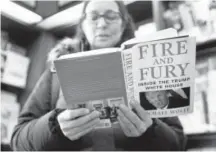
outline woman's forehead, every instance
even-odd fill
[[[91,1],[87,4],[87,6],[85,12],[91,12],[96,11],[102,13],[107,12],[105,11],[111,10],[116,12],[120,11],[119,10],[117,3],[114,1],[105,1],[97,0],[93,0]]]

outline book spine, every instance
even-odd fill
[[[133,74],[132,70],[133,66],[132,61],[132,52],[129,50],[124,50],[122,54],[122,60],[123,64],[124,76],[126,86],[127,100],[127,106],[130,107],[130,103],[134,101],[134,89]]]

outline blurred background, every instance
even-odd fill
[[[40,76],[46,68],[46,62],[47,54],[56,43],[60,39],[66,36],[73,37],[75,33],[75,28],[81,15],[82,1],[41,1],[31,0],[27,1],[23,0],[17,1],[1,0],[1,92],[1,150],[11,150],[9,144],[13,128],[17,121],[17,117],[25,102],[28,96],[31,92]],[[136,24],[136,29],[135,36],[141,38],[148,34],[171,27],[176,29],[180,35],[186,35],[196,36],[197,41],[195,89],[194,112],[188,115],[180,116],[180,119],[184,127],[184,130],[188,137],[187,150],[197,150],[201,151],[206,150],[211,150],[216,151],[216,0],[178,1],[142,1],[131,0],[124,1],[132,17]]]

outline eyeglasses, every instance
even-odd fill
[[[102,17],[105,19],[106,23],[111,24],[111,23],[115,23],[121,19],[122,17],[120,13],[118,12],[110,11],[109,11],[105,12],[105,13],[101,15],[95,12],[87,13],[84,14],[84,19],[85,19],[90,22],[93,23],[97,23],[98,20]]]

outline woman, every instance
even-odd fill
[[[67,109],[56,77],[48,69],[41,77],[25,105],[19,117],[19,122],[14,131],[11,143],[14,150],[53,150],[57,151],[72,150],[181,150],[184,148],[185,140],[181,125],[178,118],[155,119],[151,119],[140,105],[136,103],[132,104],[133,111],[122,104],[118,111],[118,123],[109,128],[101,129],[94,129],[99,122],[99,113],[96,111],[91,112],[87,109],[83,108],[73,110]],[[84,4],[83,15],[79,25],[78,40],[65,39],[52,50],[49,55],[49,60],[52,60],[67,52],[68,48],[79,49],[79,41],[82,41],[84,51],[103,48],[119,46],[124,41],[133,37],[133,32],[130,18],[123,3],[119,1],[91,1]]]

